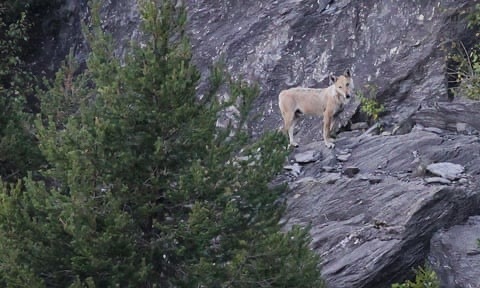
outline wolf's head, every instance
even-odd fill
[[[335,86],[336,91],[340,101],[344,104],[348,103],[352,97],[353,95],[354,84],[350,69],[347,69],[344,73],[343,75],[337,77],[333,75],[330,75],[330,79],[329,80],[331,84]]]

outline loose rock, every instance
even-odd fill
[[[291,165],[284,166],[284,169],[288,170],[293,174],[296,176],[299,176],[301,173],[302,167],[297,163],[295,163]]]
[[[447,179],[440,177],[429,177],[424,179],[427,184],[444,184],[446,185],[451,184],[451,181]]]
[[[442,162],[438,163],[435,163],[427,165],[426,170],[430,172],[435,175],[445,178],[449,180],[455,180],[459,178],[461,173],[463,173],[464,169],[465,168],[461,165],[447,162]]]
[[[294,160],[298,163],[304,164],[307,163],[314,162],[320,159],[321,154],[314,150],[311,150],[304,152],[296,154],[295,153]]]
[[[442,134],[443,132],[443,130],[439,128],[433,127],[426,127],[422,130],[430,132],[437,134]]]
[[[365,181],[367,181],[371,184],[377,184],[381,182],[383,178],[372,175],[362,175],[361,177],[360,175],[360,180]]]
[[[359,122],[351,124],[350,129],[353,130],[361,130],[368,129],[369,127],[368,123],[366,122]]]
[[[351,154],[352,153],[347,153],[349,154],[343,154],[337,155],[337,160],[343,162],[345,162],[350,158]]]
[[[353,177],[357,174],[359,173],[360,169],[357,167],[346,167],[345,169],[344,167],[343,174],[346,175],[346,176],[351,178]]]
[[[323,166],[322,169],[323,171],[328,172],[333,172],[337,171],[337,168],[330,166]]]

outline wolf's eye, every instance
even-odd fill
[[[342,86],[339,86],[339,89],[342,89]]]
[[[347,88],[349,85],[349,83],[346,83]]]

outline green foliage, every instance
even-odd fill
[[[9,0],[7,1],[3,1],[0,5],[0,13],[3,13],[4,17],[5,23],[9,24],[18,21],[21,17],[21,13],[26,12],[31,15],[36,14],[40,12],[44,13],[51,8],[58,7],[65,0]]]
[[[78,75],[75,78],[75,74],[78,74],[79,64],[75,58],[72,49],[62,64],[60,68],[56,73],[54,82],[45,81],[44,86],[48,88],[39,96],[44,100],[41,107],[43,119],[48,120],[55,124],[58,129],[63,129],[68,117],[78,112],[81,105],[84,105],[93,98],[93,94],[89,90],[88,85],[89,81],[87,73]]]
[[[474,27],[480,25],[480,4],[476,4],[472,12],[468,14],[468,27],[471,28],[476,28]]]
[[[463,96],[473,100],[480,100],[480,76],[480,57],[479,59],[480,46],[475,46],[469,52],[462,43],[452,43],[452,49],[454,49],[458,52],[450,54],[449,58],[454,64],[455,70],[449,72],[453,77],[453,87],[451,90],[455,96]]]
[[[26,14],[22,13],[17,21],[7,24],[4,17],[6,12],[10,12],[0,3],[0,175],[3,179],[15,182],[17,178],[23,176],[28,169],[32,169],[38,165],[40,160],[39,152],[36,146],[31,130],[31,115],[24,113],[26,97],[35,93],[35,80],[28,71],[26,65],[21,57],[22,53],[22,49],[28,39],[27,33],[29,28],[26,18]]]
[[[471,49],[467,49],[462,42],[456,43],[452,43],[450,48],[456,52],[449,54],[449,59],[455,68],[448,71],[451,77],[450,83],[453,87],[451,90],[455,96],[463,96],[473,100],[480,100],[480,45],[478,44],[474,45]],[[468,15],[468,27],[476,32],[475,36],[477,39],[479,35],[480,13],[480,4],[476,4],[474,9]]]
[[[420,268],[414,272],[416,272],[415,281],[416,282],[410,282],[412,281],[408,280],[404,283],[400,284],[394,284],[393,283],[392,288],[439,288],[440,284],[436,274],[432,269],[419,267]]]
[[[360,104],[361,110],[364,113],[369,117],[375,121],[377,120],[380,115],[385,111],[384,106],[377,101],[376,98],[377,91],[377,87],[372,85],[366,84],[362,90],[357,92],[357,96],[360,100]]]
[[[79,73],[73,57],[68,57],[48,92],[42,95],[42,115],[37,120],[36,125],[40,148],[48,163],[42,171],[43,181],[37,181],[30,175],[16,184],[2,184],[0,207],[0,286],[7,287],[323,287],[318,267],[319,259],[308,247],[310,240],[307,230],[298,228],[282,233],[278,224],[283,207],[275,202],[285,187],[269,188],[269,181],[281,168],[286,156],[285,139],[276,133],[268,133],[257,143],[250,143],[243,127],[258,89],[240,81],[233,81],[219,66],[214,69],[210,91],[200,101],[195,97],[199,74],[191,62],[190,46],[184,32],[186,12],[175,8],[169,1],[141,1],[145,41],[144,45],[133,44],[127,56],[122,61],[114,57],[112,38],[101,30],[99,15],[100,1],[92,2],[92,29],[85,29],[92,50],[85,72]],[[233,103],[239,105],[237,124],[220,130],[215,127],[218,114]],[[220,86],[230,89],[231,99],[222,103],[216,100]]]

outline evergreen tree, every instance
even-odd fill
[[[278,224],[283,207],[275,202],[284,188],[269,189],[269,182],[281,167],[285,158],[284,138],[274,133],[267,134],[258,143],[250,143],[243,127],[257,90],[242,82],[229,79],[221,68],[212,69],[211,89],[200,99],[195,98],[199,74],[191,62],[190,46],[184,32],[186,13],[168,1],[141,0],[139,4],[143,20],[145,43],[132,45],[130,53],[123,60],[115,59],[111,37],[100,30],[99,1],[93,3],[92,30],[86,31],[92,51],[87,63],[87,70],[75,78],[73,57],[69,57],[57,75],[57,81],[42,100],[42,116],[37,125],[40,148],[48,163],[48,168],[42,171],[45,181],[34,181],[30,175],[16,185],[3,183],[0,206],[0,285],[8,287],[317,287],[322,287],[318,266],[318,257],[308,247],[310,239],[306,230],[298,228],[282,233]],[[238,124],[221,130],[215,128],[217,116],[226,106],[239,103]],[[231,99],[223,103],[217,102],[216,93],[222,84],[230,89]]]
[[[25,171],[36,168],[40,163],[40,154],[35,142],[31,127],[32,121],[32,115],[25,112],[26,108],[25,103],[27,96],[35,94],[35,80],[29,72],[22,58],[23,52],[23,48],[28,38],[28,33],[29,27],[25,13],[17,14],[16,10],[9,9],[6,3],[0,3],[0,176],[3,180],[15,182],[19,178],[26,175]]]

